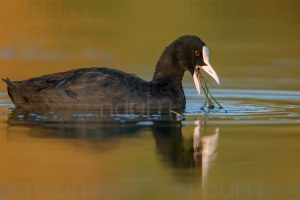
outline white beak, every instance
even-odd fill
[[[200,75],[198,71],[202,69],[204,71],[209,75],[216,81],[219,86],[220,84],[219,78],[217,74],[211,65],[209,61],[209,51],[207,47],[205,46],[203,46],[203,60],[206,65],[202,66],[196,66],[193,76],[194,81],[196,89],[198,93],[199,94],[200,94],[201,84],[199,79]]]
[[[193,76],[194,83],[197,91],[198,93],[199,95],[201,90],[201,85],[199,77],[198,72],[199,71],[195,70]]]

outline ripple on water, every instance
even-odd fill
[[[185,118],[183,123],[187,124],[191,124],[198,118],[203,118],[208,119],[208,123],[225,124],[300,124],[300,92],[296,91],[266,90],[245,90],[223,89],[216,89],[211,91],[220,102],[224,108],[206,111],[200,110],[200,108],[204,101],[204,97],[199,97],[195,92],[194,88],[186,88],[185,90],[187,101],[186,110],[184,114]],[[49,111],[51,112],[35,113],[18,113],[15,118],[18,120],[41,122],[59,122],[68,120],[85,122],[90,121],[103,121],[103,116],[98,113],[82,112],[73,112],[68,115]],[[107,120],[111,120],[124,123],[129,122],[137,122],[142,125],[149,124],[148,122],[152,120],[168,120],[168,116],[152,115],[122,114],[113,114]],[[14,107],[8,97],[5,93],[0,93],[0,109],[4,112]],[[182,118],[177,118],[177,120],[182,120]],[[169,120],[174,120],[174,118],[170,118]]]
[[[296,91],[252,90],[215,89],[217,90],[212,90],[212,92],[216,98],[220,99],[220,102],[224,108],[219,110],[218,109],[205,113],[200,111],[199,107],[204,101],[204,99],[197,97],[192,88],[188,88],[186,93],[187,95],[187,102],[186,115],[191,117],[199,115],[207,115],[216,122],[221,119],[226,119],[226,121],[219,121],[219,123],[234,123],[232,124],[243,123],[247,124],[251,123],[260,124],[300,124],[299,111],[300,113],[300,92]]]

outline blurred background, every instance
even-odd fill
[[[290,90],[300,90],[299,74],[300,70],[300,28],[299,24],[300,14],[300,2],[296,0],[267,0],[263,1],[255,0],[233,0],[229,2],[224,0],[166,0],[162,2],[157,0],[147,1],[129,0],[125,1],[59,0],[11,0],[0,6],[0,77],[8,77],[13,80],[20,80],[40,75],[82,67],[100,66],[111,67],[139,75],[148,80],[151,79],[157,60],[165,47],[179,36],[187,34],[194,34],[200,37],[211,50],[211,62],[219,75],[223,88],[279,89]],[[192,81],[190,76],[186,76],[185,84]],[[5,85],[1,81],[0,90],[5,91]]]

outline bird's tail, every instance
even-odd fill
[[[7,85],[8,86],[13,86],[13,82],[8,78],[2,78],[2,82],[3,80]]]
[[[12,81],[8,78],[2,78],[2,82],[3,80],[7,85],[7,90],[8,94],[11,99],[14,104],[15,102],[15,98],[16,100],[15,96],[17,95],[18,97],[18,92],[16,92],[17,90],[17,85]]]

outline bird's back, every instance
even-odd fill
[[[46,75],[22,81],[17,81],[13,82],[7,79],[5,81],[8,86],[8,92],[14,104],[18,107],[28,107],[32,106],[51,107],[85,107],[114,106],[130,103],[134,104],[135,106],[146,101],[148,90],[149,92],[149,83],[132,74],[130,74],[113,69],[103,68],[81,68],[64,72]]]

